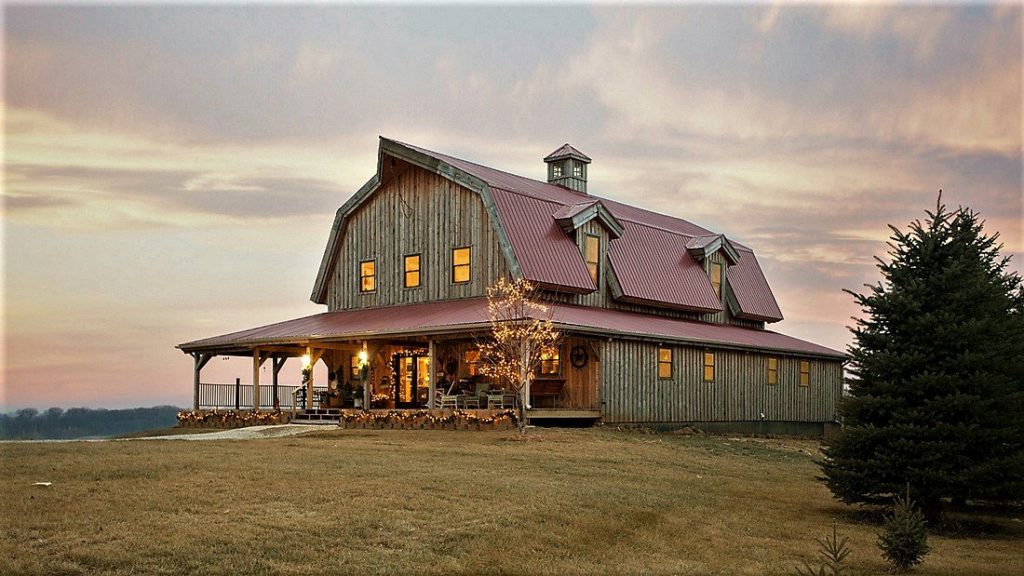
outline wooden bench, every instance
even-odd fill
[[[533,398],[541,399],[542,398],[552,398],[552,407],[556,404],[558,399],[561,395],[564,387],[565,381],[560,379],[541,379],[531,382],[530,387],[531,404],[533,404]]]

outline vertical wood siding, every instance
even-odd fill
[[[402,163],[394,178],[381,187],[370,200],[349,217],[339,249],[339,258],[328,285],[328,307],[331,311],[356,308],[387,306],[485,295],[486,287],[510,271],[479,196],[469,190],[433,173]],[[452,284],[452,249],[471,246],[471,282]],[[421,287],[404,289],[404,255],[421,254]],[[360,293],[358,268],[360,261],[376,260],[376,290],[371,293]]]
[[[737,421],[758,421],[763,411],[766,421],[787,422],[829,422],[835,419],[835,407],[841,394],[842,378],[841,362],[810,358],[810,387],[799,387],[799,365],[801,357],[779,356],[779,380],[777,385],[767,385],[768,354],[698,347],[668,345],[673,351],[673,378],[662,380],[657,377],[657,344],[625,340],[611,340],[604,343],[604,360],[601,373],[601,395],[605,422],[635,423]],[[703,354],[705,350],[716,352],[715,382],[703,382]]]

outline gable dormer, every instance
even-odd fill
[[[686,242],[686,250],[694,259],[703,264],[717,296],[721,302],[726,291],[726,266],[734,266],[739,262],[740,256],[738,252],[729,240],[722,234],[695,236]]]
[[[587,166],[592,160],[587,156],[567,143],[562,146],[544,158],[548,170],[547,183],[558,185],[578,192],[587,193]]]
[[[623,232],[622,226],[599,200],[596,199],[564,206],[552,215],[561,228],[567,233],[571,233],[592,220],[597,219],[604,227],[613,239],[621,236]]]

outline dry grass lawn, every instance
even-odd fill
[[[747,440],[666,434],[652,435],[601,430],[535,430],[523,439],[509,432],[377,431],[332,429],[298,437],[262,440],[185,442],[176,440],[1,444],[0,508],[4,517],[0,547],[0,574],[307,574],[312,573],[405,574],[793,574],[795,564],[816,558],[814,538],[825,535],[835,517],[854,548],[850,559],[854,574],[878,574],[886,570],[874,544],[876,526],[833,500],[816,478],[812,442]],[[933,552],[915,573],[922,575],[1024,574],[1024,524],[1009,514],[985,520],[979,536],[932,537]],[[50,488],[31,487],[35,481],[52,481]]]

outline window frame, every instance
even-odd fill
[[[810,387],[810,360],[800,360],[800,364],[799,387]]]
[[[702,365],[703,369],[702,378],[704,383],[714,383],[716,380],[716,355],[714,351],[704,350],[703,353]],[[710,367],[710,379],[708,376],[708,371]],[[708,361],[710,356],[710,364]]]
[[[408,289],[415,289],[423,287],[422,276],[422,253],[414,253],[412,254],[407,254],[403,256],[403,288]],[[414,285],[409,285],[409,273],[416,273],[417,283]],[[416,270],[409,270],[409,258],[416,258]]]
[[[552,177],[555,178],[559,178],[563,176],[563,173],[562,166],[557,164],[552,166]]]
[[[351,379],[354,380],[360,379],[361,375],[361,363],[358,354],[353,353],[350,358],[350,363],[349,370]]]
[[[467,349],[463,355],[463,360],[467,368],[467,375],[471,377],[479,375],[480,371],[479,367],[481,362],[482,355],[480,349]],[[471,356],[475,356],[475,359],[471,360]]]
[[[561,356],[562,342],[551,347],[555,353],[554,358],[544,359],[545,350],[540,352],[541,358],[537,367],[536,378],[541,379],[558,379],[562,377],[562,369]],[[554,371],[544,371],[544,362],[550,362],[555,367]]]
[[[599,282],[601,273],[601,237],[595,234],[586,233],[584,236],[584,244],[583,249],[585,261],[595,286],[599,286]],[[596,260],[592,262],[589,257],[589,242],[592,238],[596,243]],[[591,265],[595,268],[591,271]]]
[[[779,358],[775,356],[769,356],[767,359],[767,372],[766,381],[767,385],[774,386],[778,384],[779,362]]]
[[[724,281],[724,266],[718,262],[711,262],[709,266],[708,274],[714,291],[720,300],[722,297]],[[717,269],[718,275],[717,284],[716,282],[714,273]]]
[[[659,346],[657,349],[657,371],[659,380],[671,380],[674,376],[674,352],[673,348],[665,346]],[[668,353],[668,360],[662,360],[662,353],[663,351]],[[663,366],[667,367],[667,375],[662,373],[662,368]]]
[[[451,273],[450,277],[452,284],[469,284],[472,280],[472,245],[453,248],[451,252]],[[467,258],[465,264],[456,264],[456,252],[461,250],[467,250]],[[463,266],[467,271],[466,280],[457,280],[457,270]]]
[[[359,277],[359,294],[368,294],[375,293],[377,288],[376,277],[377,276],[376,269],[376,259],[360,260],[358,269]],[[373,270],[370,275],[364,275],[364,265],[371,264]],[[373,288],[367,289],[365,287],[365,280],[368,278],[372,279]]]
[[[578,163],[574,163],[572,173],[574,177],[579,178],[583,178],[583,165]]]

